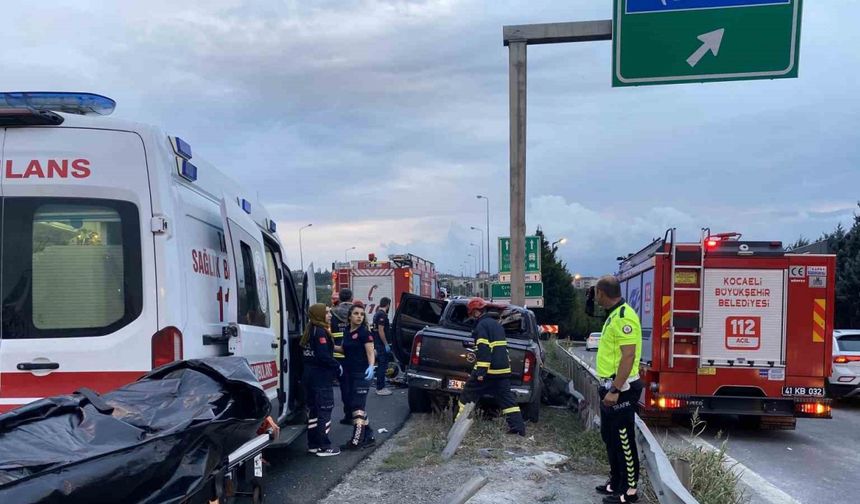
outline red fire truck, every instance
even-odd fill
[[[674,413],[702,413],[757,417],[765,428],[794,429],[797,417],[831,418],[830,400],[825,399],[825,379],[830,375],[834,311],[836,259],[833,255],[790,254],[778,241],[742,241],[739,233],[713,234],[706,228],[699,243],[675,243],[675,229],[669,229],[665,236],[621,261],[619,277],[622,283],[622,293],[641,318],[643,333],[641,372],[647,384],[642,400],[643,417],[666,419]]]
[[[348,263],[336,263],[333,267],[333,296],[337,296],[338,291],[343,288],[349,288],[353,291],[354,299],[364,302],[368,313],[374,313],[381,297],[390,297],[393,305],[389,312],[390,317],[393,317],[402,294],[409,293],[432,298],[437,297],[437,275],[433,263],[412,254],[390,255],[387,261],[378,261],[374,254],[370,254],[367,260],[352,261]]]

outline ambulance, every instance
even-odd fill
[[[102,393],[132,381],[152,369],[177,360],[232,355],[245,356],[272,402],[272,415],[282,423],[300,409],[297,366],[291,366],[304,321],[304,308],[314,301],[313,274],[303,277],[304,292],[298,293],[272,219],[251,192],[202,159],[187,142],[151,126],[105,118],[116,107],[112,99],[88,93],[0,93],[0,199],[2,203],[2,246],[0,250],[2,297],[0,345],[0,413],[47,396],[71,393],[84,386]]]

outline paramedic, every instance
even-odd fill
[[[374,375],[375,356],[373,338],[367,326],[364,305],[360,302],[356,302],[349,310],[349,326],[345,328],[342,349],[345,356],[344,363],[344,374],[348,376],[349,390],[347,394],[352,411],[351,416],[353,420],[353,434],[349,441],[340,448],[348,450],[354,450],[373,445],[375,441],[372,431],[369,425],[366,403],[371,380]]]
[[[374,316],[372,326],[372,333],[377,355],[376,384],[376,394],[382,396],[389,396],[393,393],[386,386],[386,373],[388,369],[389,356],[391,351],[390,340],[391,335],[389,330],[390,324],[388,315],[391,303],[391,299],[387,297],[383,297],[380,301],[376,314]]]
[[[340,455],[340,449],[332,447],[328,434],[331,427],[331,415],[334,403],[332,380],[343,372],[341,366],[333,356],[334,346],[330,330],[331,311],[323,304],[315,304],[309,308],[309,322],[300,341],[300,345],[303,351],[303,361],[304,367],[302,380],[304,385],[308,412],[308,453],[323,457]]]

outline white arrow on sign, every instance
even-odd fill
[[[702,46],[698,49],[687,59],[687,63],[692,67],[695,67],[710,50],[716,58],[718,55],[725,32],[725,29],[722,28],[717,30],[700,35],[698,39],[702,42]]]

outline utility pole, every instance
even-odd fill
[[[510,226],[511,248],[511,304],[524,306],[525,298],[525,206],[526,184],[526,123],[527,65],[527,45],[612,40],[612,20],[599,21],[505,26],[503,30],[503,44],[509,48],[510,171]]]

